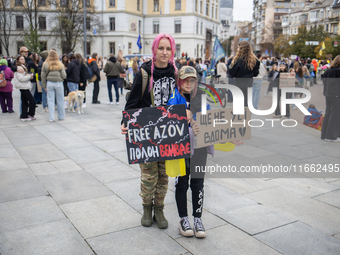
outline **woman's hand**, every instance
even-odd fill
[[[82,83],[80,83],[81,88],[84,84]]]
[[[192,118],[192,114],[190,110],[186,109],[186,112],[188,124],[189,124]]]
[[[35,74],[31,73],[30,75],[32,80],[33,79],[33,75]]]
[[[127,135],[127,131],[128,129],[129,128],[125,127],[124,122],[121,126],[121,134],[125,135],[126,133]]]
[[[238,140],[236,141],[235,141],[230,142],[236,145],[239,146],[244,144],[244,142]]]
[[[194,134],[196,137],[199,133],[199,125],[195,122],[197,121],[192,121],[192,129],[194,133]]]

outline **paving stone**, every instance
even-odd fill
[[[91,144],[83,139],[77,136],[73,136],[71,137],[61,137],[53,138],[49,139],[52,143],[60,149],[62,150],[65,149],[70,149],[83,147],[87,147],[91,146]]]
[[[204,208],[210,212],[216,215],[239,208],[257,204],[256,202],[226,188],[208,180],[205,180],[204,187]]]
[[[113,153],[117,151],[122,151],[126,152],[126,142],[120,139],[111,139],[109,140],[104,140],[93,142],[92,143],[96,146],[104,151],[112,154]]]
[[[78,130],[77,135],[81,137],[87,141],[92,142],[102,140],[114,139],[116,137],[110,133],[106,133],[100,130],[94,130],[92,131],[79,131]]]
[[[335,235],[334,236],[334,237],[340,239],[340,233],[339,233]]]
[[[2,130],[7,137],[11,140],[12,139],[29,138],[38,137],[42,135],[33,128],[34,127],[28,126],[13,126],[10,128],[6,128],[2,129]]]
[[[324,164],[332,162],[338,160],[340,160],[335,157],[334,157],[326,155],[321,155],[316,157],[305,159],[304,161],[309,164]]]
[[[284,215],[277,211],[271,209],[266,206],[257,204],[258,205],[253,205],[236,209],[235,210],[227,211],[219,215],[222,218],[233,225],[241,229],[251,235],[269,230],[298,220]]]
[[[339,187],[336,186],[329,183],[321,182],[317,180],[309,178],[280,178],[276,179],[267,181],[277,186],[280,186],[308,197],[312,197],[338,189]]]
[[[42,182],[55,201],[59,204],[69,203],[94,198],[112,195],[112,192],[108,188],[104,186],[99,182],[95,178],[85,171],[75,171],[63,173],[39,176],[40,181]]]
[[[109,196],[93,199],[73,203],[65,204],[60,206],[66,215],[84,238],[94,237],[138,226],[140,225],[141,214],[132,208],[122,200],[115,195]]]
[[[96,162],[108,160],[113,159],[110,155],[106,153],[94,146],[89,146],[91,147],[83,147],[75,148],[63,149],[62,151],[78,164],[85,163]],[[85,157],[83,156],[86,155]]]
[[[300,221],[320,230],[327,234],[332,235],[340,231],[340,210],[324,203],[281,187],[274,187],[274,188],[247,194],[245,196],[266,206],[275,210],[279,211],[286,216],[299,219]]]
[[[275,129],[275,133],[266,133],[258,134],[257,137],[267,140],[271,141],[274,143],[278,143],[284,146],[292,146],[299,145],[307,143],[306,142],[298,138],[291,138],[291,135],[277,135],[278,131],[276,130]],[[291,131],[293,129],[290,129],[290,133]]]
[[[276,153],[272,151],[266,150],[253,146],[245,144],[239,147],[234,150],[236,153],[241,155],[245,157],[252,158],[256,158],[271,155],[276,154]]]
[[[325,234],[321,231],[316,229],[301,222],[294,222],[296,223],[289,224],[254,236],[255,238],[272,247],[281,253],[289,255],[290,254],[294,255],[297,254],[307,254],[311,255],[316,254],[338,255],[340,248],[340,240]]]
[[[52,255],[90,255],[94,254],[90,248],[80,235],[67,219],[40,224],[2,233],[0,240],[0,250],[1,254],[10,255],[26,254],[45,255],[47,254]]]
[[[140,211],[143,208],[142,203],[142,199],[139,195],[140,191],[140,178],[135,178],[137,179],[134,179],[119,181],[114,182],[105,184],[109,189],[113,191],[113,192],[136,210]],[[167,194],[165,198],[165,204],[174,203],[175,201],[175,197],[173,192],[168,190]],[[126,191],[128,188],[129,192]]]
[[[54,133],[63,132],[67,131],[67,129],[60,125],[56,125],[46,124],[48,125],[43,125],[35,126],[34,128],[39,132],[44,135],[47,134],[54,132]]]
[[[101,182],[104,183],[109,183],[111,182],[125,180],[130,179],[134,179],[140,177],[140,172],[135,170],[135,169],[115,159],[111,160],[91,163],[81,164],[84,169]]]
[[[19,156],[19,155],[13,146],[14,145],[8,144],[10,145],[6,145],[4,144],[0,146],[0,157],[12,157]]]
[[[59,160],[69,158],[65,154],[58,149],[58,148],[51,144],[38,144],[40,145],[21,146],[17,147],[17,150],[24,160],[28,163],[34,163],[50,161],[55,160]]]
[[[299,159],[306,159],[318,156],[321,154],[313,150],[307,150],[309,149],[304,150],[302,150],[292,147],[291,145],[281,144],[280,146],[274,145],[270,145],[265,148],[268,150],[270,150],[274,152],[292,157]]]
[[[237,255],[241,254],[254,255],[276,255],[281,254],[276,251],[262,242],[259,241],[233,226],[228,224],[223,226],[212,229],[207,231],[207,236],[203,239],[181,237],[176,239],[177,242],[193,254],[233,254]]]
[[[0,232],[3,232],[15,229],[57,220],[66,218],[65,216],[50,196],[41,196],[37,197],[14,201],[0,203]]]
[[[82,122],[80,122],[75,125],[74,123],[65,123],[61,124],[62,126],[70,131],[77,133],[79,131],[89,131],[98,130],[98,128],[84,123]],[[98,124],[99,126],[99,123]]]
[[[164,231],[157,228],[147,228],[142,226],[136,228],[128,229],[121,231],[97,237],[87,239],[87,241],[91,246],[97,254],[107,255],[114,254],[144,254],[152,255],[155,254],[183,254],[188,251],[185,249],[174,240],[167,235]],[[158,242],[157,241],[157,245],[155,245],[155,240],[162,240]]]
[[[52,161],[50,162],[60,173],[67,172],[83,170],[81,167],[72,160],[70,159],[66,159],[64,160]]]
[[[328,204],[339,208],[340,210],[340,189],[334,191],[332,191],[325,194],[314,197],[313,198],[317,200]]]
[[[26,169],[6,171],[0,171],[0,202],[4,202],[23,199],[32,197],[43,196],[48,194],[43,186],[32,172],[31,170],[26,168]]]
[[[19,156],[14,156],[16,157],[5,157],[7,158],[0,157],[0,173],[1,171],[14,170],[26,168],[28,167],[25,161]]]
[[[211,178],[210,181],[218,184],[222,186],[239,194],[244,194],[266,189],[276,186],[276,185],[261,179],[257,178]]]
[[[11,139],[12,144],[16,147],[25,146],[34,145],[45,144],[49,144],[50,142],[49,140],[42,136],[38,136],[36,137],[23,138],[15,139]]]
[[[29,166],[34,173],[34,174],[38,176],[39,175],[46,175],[59,173],[59,172],[52,164],[48,162],[43,162],[45,163],[41,163],[29,164]]]

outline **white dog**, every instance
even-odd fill
[[[75,112],[74,105],[75,107],[75,103],[77,103],[78,107],[77,109],[79,114],[83,114],[84,113],[83,110],[82,105],[83,107],[83,101],[85,96],[84,92],[86,91],[81,91],[75,90],[77,91],[70,92],[66,98],[65,100],[69,101],[68,102],[68,111],[70,111]]]

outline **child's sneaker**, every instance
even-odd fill
[[[203,223],[202,222],[201,218],[195,217],[194,218],[194,232],[196,237],[199,238],[205,238],[206,236],[206,234]]]
[[[21,121],[26,122],[27,121],[31,121],[31,118],[21,118]]]
[[[184,236],[188,237],[192,237],[194,234],[194,233],[190,225],[190,223],[188,217],[184,217],[180,219],[179,227],[180,233]]]
[[[33,116],[33,117],[29,115],[27,116],[30,118],[32,119],[30,120],[36,120],[36,117]]]

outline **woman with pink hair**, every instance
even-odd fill
[[[142,64],[141,70],[136,73],[131,92],[125,106],[125,110],[155,106],[166,106],[169,99],[175,89],[176,85],[175,81],[177,73],[174,60],[175,48],[175,41],[169,34],[158,34],[152,44],[152,52],[153,56],[151,60]],[[158,228],[163,229],[168,228],[168,222],[163,214],[165,196],[168,188],[168,177],[165,170],[165,161],[159,161],[140,164],[141,172],[141,189],[140,196],[142,197],[143,211],[143,215],[141,219],[141,224],[146,227],[152,226],[152,209],[154,206],[154,218],[157,223]],[[148,87],[143,92],[143,77],[142,72],[144,69],[148,75]],[[127,134],[127,128],[122,124],[121,128],[122,134]]]

